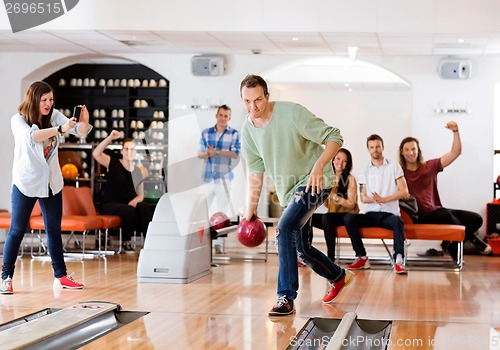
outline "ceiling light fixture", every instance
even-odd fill
[[[356,60],[357,50],[358,52],[358,47],[356,46],[349,46],[348,49],[348,54],[350,58],[352,61]]]
[[[299,41],[299,38],[298,37],[294,37],[293,36],[292,41]]]

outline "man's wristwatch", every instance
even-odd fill
[[[62,125],[59,125],[57,129],[58,133],[62,136],[64,133],[62,129]]]

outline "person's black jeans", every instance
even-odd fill
[[[438,209],[428,213],[420,214],[416,223],[437,224],[444,224],[461,225],[465,226],[465,240],[470,240],[480,251],[484,250],[485,243],[478,237],[476,233],[483,224],[483,218],[478,214],[473,212],[462,210],[443,208]],[[458,242],[443,242],[443,248],[447,250],[455,261],[457,260]]]
[[[344,225],[344,217],[347,213],[328,212],[330,213],[317,213],[313,214],[312,219],[312,226],[324,230],[324,236],[327,247],[327,256],[333,261],[335,261],[337,232],[337,227]],[[311,239],[312,241],[312,234]]]

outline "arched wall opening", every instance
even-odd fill
[[[117,147],[121,147],[121,143],[124,139],[133,138],[137,145],[135,164],[140,168],[144,178],[143,184],[145,200],[156,199],[166,190],[166,171],[168,134],[168,118],[169,84],[167,79],[156,71],[140,63],[127,59],[116,57],[99,57],[91,55],[67,57],[45,64],[21,79],[24,91],[33,81],[44,80],[54,88],[55,108],[69,118],[75,106],[85,103],[90,115],[90,124],[94,127],[85,138],[79,139],[67,134],[59,149],[61,166],[67,163],[75,163],[78,170],[78,180],[65,179],[65,185],[89,186],[92,190],[96,204],[100,203],[105,183],[106,170],[95,163],[92,157],[92,149],[113,131],[117,131],[122,135],[111,143],[106,152],[110,154],[118,153]]]

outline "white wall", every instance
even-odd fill
[[[281,91],[282,98],[292,99],[305,105],[314,112],[338,125],[346,137],[346,147],[353,149],[356,165],[367,159],[363,145],[367,135],[372,132],[380,133],[386,141],[386,156],[393,158],[400,139],[410,134],[420,139],[426,159],[438,157],[451,147],[451,136],[443,126],[450,118],[459,122],[463,143],[463,155],[439,177],[442,200],[445,206],[471,210],[485,214],[485,205],[492,199],[494,83],[500,80],[500,70],[497,65],[498,58],[473,58],[473,77],[467,81],[441,80],[435,72],[437,57],[408,56],[387,58],[371,57],[366,60],[389,69],[411,83],[411,90],[409,94],[398,92],[389,93],[377,92],[327,94],[320,91]],[[201,103],[226,103],[233,108],[232,125],[239,128],[244,117],[239,97],[239,83],[246,74],[265,72],[277,65],[298,58],[291,56],[266,56],[241,55],[228,57],[229,67],[228,73],[220,77],[193,77],[190,72],[190,55],[150,54],[124,57],[149,67],[169,79],[171,85],[170,102],[170,116],[173,120],[193,111],[175,109],[175,105],[190,105],[197,101]],[[0,150],[0,156],[4,166],[0,167],[0,207],[10,208],[10,189],[13,143],[10,127],[10,118],[16,111],[28,82],[43,78],[66,65],[78,62],[78,57],[61,54],[16,54],[2,52],[0,56],[0,66],[2,106],[0,136],[4,146]],[[441,116],[432,111],[437,107],[461,107],[465,102],[472,111],[471,115]],[[238,207],[244,203],[243,195],[245,182],[241,173],[235,182],[234,191]],[[212,124],[214,111],[195,113],[200,127]],[[170,143],[168,152],[182,152],[182,147]],[[197,129],[190,137],[197,138]],[[186,133],[191,129],[187,124]]]
[[[366,148],[366,138],[370,135],[376,133],[384,139],[385,149],[384,155],[388,158],[396,160],[397,149],[402,138],[410,134],[411,128],[411,91],[338,91],[322,89],[285,89],[279,91],[280,99],[297,102],[305,106],[328,124],[339,128],[344,138],[344,147],[352,151],[354,167],[352,174],[356,175],[358,170],[365,165],[370,158]]]
[[[494,87],[500,76],[498,65],[499,57],[485,57],[472,59],[473,74],[470,80],[448,80],[440,79],[435,72],[438,57],[406,57],[387,63],[387,67],[405,77],[412,85],[413,104],[412,123],[412,134],[419,139],[426,159],[440,156],[451,148],[452,135],[443,127],[448,120],[456,120],[459,124],[463,146],[462,155],[439,176],[439,188],[443,205],[452,208],[471,210],[481,213],[486,220],[486,204],[492,200],[494,102]],[[444,108],[468,108],[472,110],[472,114],[448,115],[439,115],[433,110],[440,106]]]

